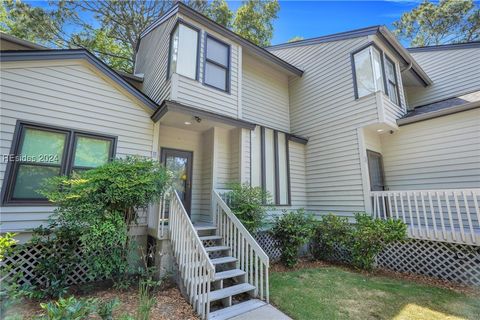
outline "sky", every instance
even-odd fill
[[[277,19],[274,23],[274,36],[272,40],[272,44],[276,44],[283,43],[296,36],[301,36],[305,39],[345,31],[376,25],[385,25],[391,29],[393,22],[399,19],[404,12],[409,11],[418,5],[420,1],[403,1],[399,0],[395,1],[389,1],[280,1],[280,11]],[[240,3],[235,1],[230,3],[231,8],[237,7]]]
[[[305,1],[289,0],[287,1],[280,1],[280,11],[277,18],[274,22],[274,35],[272,40],[272,44],[276,44],[283,43],[296,36],[300,36],[304,38],[310,38],[345,31],[376,25],[385,25],[391,29],[392,23],[400,18],[403,13],[410,10],[419,4],[421,0],[350,1]],[[35,6],[48,7],[48,1],[26,1]],[[227,1],[232,11],[234,11],[241,5],[241,1]]]

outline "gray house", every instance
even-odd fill
[[[174,257],[185,293],[202,318],[225,319],[268,303],[269,248],[260,245],[231,213],[224,196],[228,183],[236,181],[262,187],[271,193],[276,210],[271,215],[278,215],[284,210],[303,208],[318,215],[329,213],[350,217],[357,212],[367,212],[380,219],[391,217],[401,219],[409,226],[410,247],[394,247],[379,258],[378,264],[402,271],[421,272],[466,283],[480,284],[480,269],[475,253],[480,245],[480,43],[474,43],[405,49],[385,27],[378,26],[263,48],[255,45],[179,2],[145,31],[140,41],[134,75],[118,74],[85,50],[51,50],[2,34],[1,43],[1,101],[0,108],[1,154],[0,177],[2,185],[1,232],[19,232],[21,241],[28,239],[30,230],[46,221],[54,208],[34,191],[45,177],[98,166],[113,158],[134,155],[147,156],[162,162],[176,174],[177,188],[166,213],[164,201],[149,210],[134,230],[137,235],[152,238]],[[252,300],[235,305],[232,296],[249,292]],[[222,301],[224,308],[210,312],[210,302]],[[38,159],[43,154],[53,155],[52,159]],[[459,251],[467,258],[457,261]]]

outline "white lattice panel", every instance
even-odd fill
[[[398,242],[388,246],[377,258],[377,266],[387,268],[395,271],[416,273],[456,282],[471,285],[480,286],[480,248],[476,246],[457,244],[424,240],[412,240],[402,242]]]
[[[30,283],[32,278],[35,276],[39,283],[45,283],[47,279],[43,275],[35,273],[35,267],[43,254],[41,246],[23,246],[12,255],[5,257],[1,264],[1,268],[8,271],[4,277],[4,279],[10,278],[16,275],[20,275],[19,284]],[[75,252],[75,256],[79,259],[80,263],[77,264],[70,274],[67,275],[67,284],[72,285],[85,283],[93,280],[89,275],[88,268],[85,262],[84,254],[82,252],[80,248]]]
[[[276,240],[267,232],[260,232],[256,234],[255,233],[254,237],[257,242],[269,257],[271,261],[275,261],[279,259],[281,254],[281,251],[277,244]]]

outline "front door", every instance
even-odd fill
[[[191,198],[192,176],[192,168],[193,152],[166,148],[161,148],[161,160],[164,166],[173,173],[173,186],[179,195],[186,210],[189,215],[191,214]]]
[[[384,191],[385,187],[383,167],[382,155],[379,153],[373,151],[367,150],[368,163],[370,180],[371,190],[374,191]]]
[[[371,191],[385,191],[385,185],[382,154],[373,151],[367,150],[369,172]],[[390,215],[387,204],[381,202],[376,204],[380,207],[378,207],[378,211],[379,215],[385,217],[389,217]],[[373,202],[372,204],[374,207],[375,205]]]

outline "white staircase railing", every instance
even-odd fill
[[[215,268],[210,259],[179,197],[177,192],[175,191],[170,202],[169,215],[169,226],[173,253],[177,263],[180,276],[191,304],[202,319],[207,319],[210,311],[210,300],[209,296],[212,282],[215,276]]]
[[[256,287],[254,296],[269,303],[269,257],[258,244],[252,236],[239,220],[232,212],[219,193],[221,191],[213,190],[214,223],[217,225],[218,235],[222,237],[223,244],[231,248],[231,255],[237,259],[237,267],[246,272],[246,282]]]
[[[373,216],[380,219],[393,218],[399,219],[407,223],[409,236],[413,238],[480,245],[480,214],[479,205],[480,189],[444,189],[444,190],[372,191],[371,195],[373,208]]]

